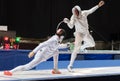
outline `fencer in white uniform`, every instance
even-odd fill
[[[93,38],[89,32],[88,20],[87,19],[88,15],[93,13],[94,12],[100,7],[104,4],[104,1],[101,1],[97,4],[99,5],[97,5],[92,8],[88,10],[81,10],[81,8],[77,5],[73,7],[72,11],[73,15],[71,16],[70,21],[68,18],[64,18],[63,22],[64,20],[65,24],[66,22],[68,26],[71,30],[74,26],[75,27],[75,31],[74,33],[75,39],[75,43],[74,43],[75,45],[74,50],[71,56],[70,64],[68,65],[68,69],[71,73],[72,69],[73,63],[76,57],[78,52],[82,51],[89,47],[94,47],[95,45],[94,39]],[[82,45],[82,41],[84,42]]]
[[[63,40],[65,31],[64,30],[60,28],[60,29],[57,30],[55,36],[54,34],[51,38],[44,42],[39,44],[39,45],[28,54],[29,59],[30,58],[34,56],[34,59],[30,62],[24,65],[17,66],[17,67],[9,71],[4,71],[4,75],[10,75],[11,76],[14,72],[18,71],[22,71],[29,70],[36,66],[42,62],[45,61],[50,58],[53,57],[54,65],[52,72],[54,74],[60,74],[61,73],[58,69],[58,61],[59,53],[59,49],[58,49],[60,44],[62,41]]]

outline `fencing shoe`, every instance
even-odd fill
[[[52,72],[52,74],[61,74],[61,72],[59,70],[55,69],[53,69]]]
[[[72,66],[68,66],[67,68],[69,72],[74,72],[72,68]]]
[[[12,76],[12,73],[9,71],[4,71],[4,75]]]

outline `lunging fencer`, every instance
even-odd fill
[[[85,49],[89,47],[94,47],[95,45],[94,39],[93,38],[90,34],[89,30],[87,17],[88,15],[93,13],[94,12],[100,7],[104,5],[104,1],[101,1],[97,4],[99,5],[97,5],[92,8],[88,10],[83,10],[82,12],[81,8],[77,5],[72,8],[72,12],[73,14],[70,19],[70,21],[68,18],[64,18],[63,20],[65,24],[66,23],[71,30],[74,26],[75,28],[75,34],[74,32],[75,40],[75,45],[74,50],[71,56],[70,63],[68,66],[68,71],[73,72],[72,67],[75,59],[77,55],[77,53],[81,51],[86,52],[86,51]],[[83,45],[82,43],[83,40]]]
[[[34,49],[28,54],[29,59],[30,58],[34,56],[34,59],[28,63],[24,65],[17,66],[17,67],[13,69],[8,71],[9,70],[4,71],[4,75],[12,76],[14,72],[19,71],[24,71],[29,70],[36,66],[42,62],[45,61],[50,58],[53,57],[54,65],[52,72],[54,74],[61,74],[61,73],[58,68],[58,63],[59,51],[58,49],[60,44],[64,38],[65,32],[65,30],[61,28],[59,28],[56,30],[56,34],[54,35],[46,41],[42,43],[41,43]]]

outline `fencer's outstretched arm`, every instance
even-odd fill
[[[88,10],[84,10],[83,12],[87,14],[86,15],[92,14],[94,12],[100,7],[104,5],[106,3],[103,1],[104,0],[100,1],[97,5],[92,8]]]

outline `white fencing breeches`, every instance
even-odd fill
[[[81,48],[82,50],[89,47],[94,47],[95,45],[95,43],[93,37],[92,38],[91,34],[87,33],[83,38],[83,45],[81,45]]]

